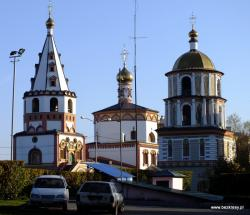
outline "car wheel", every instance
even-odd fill
[[[80,214],[83,215],[84,214],[85,215],[89,214],[89,212],[87,208],[82,207],[78,206],[77,209],[77,213],[80,215]]]
[[[118,215],[118,205],[117,205],[113,208],[112,215]]]
[[[124,212],[125,208],[124,202],[123,204],[122,202],[119,208],[119,212],[122,213]]]
[[[68,209],[68,203],[67,202],[63,204],[63,211],[67,211]]]

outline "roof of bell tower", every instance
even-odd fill
[[[211,59],[206,55],[198,50],[198,32],[192,26],[192,30],[189,33],[190,41],[189,39],[190,47],[190,51],[187,52],[180,56],[176,61],[174,65],[172,70],[199,69],[203,69],[214,70],[215,68],[213,63]]]
[[[60,59],[60,55],[57,50],[53,35],[54,22],[49,13],[49,17],[46,23],[47,31],[47,35],[42,51],[39,55],[39,64],[37,65],[35,77],[34,77],[32,85],[31,90],[35,91],[36,90],[46,90],[65,91],[69,90],[68,87],[67,80],[65,77],[63,69],[63,65],[61,63]]]

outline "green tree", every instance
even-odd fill
[[[247,121],[243,123],[243,125],[244,133],[249,136],[250,136],[250,121]]]
[[[234,114],[229,115],[227,119],[227,126],[231,127],[231,130],[234,132],[241,132],[242,130],[242,124],[241,119],[236,113],[232,113]]]
[[[249,136],[244,133],[239,133],[236,142],[236,154],[237,152],[236,161],[239,163],[241,167],[245,169],[250,170],[249,159]]]

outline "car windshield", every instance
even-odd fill
[[[81,192],[87,192],[102,193],[111,193],[111,192],[109,184],[105,183],[85,183],[82,187]]]
[[[34,187],[37,188],[64,188],[64,184],[62,179],[50,178],[38,178],[35,182]]]

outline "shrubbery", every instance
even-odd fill
[[[36,177],[41,175],[50,174],[63,175],[66,179],[67,182],[70,187],[70,194],[74,196],[81,183],[87,180],[102,180],[102,176],[98,173],[86,173],[82,172],[80,173],[76,172],[62,171],[38,169],[25,168],[22,161],[0,161],[0,199],[16,199],[22,197],[29,197],[33,182]]]

